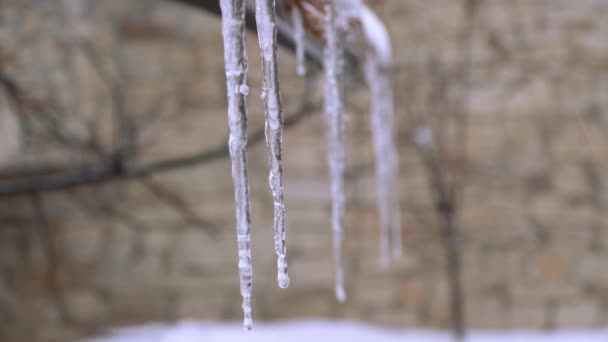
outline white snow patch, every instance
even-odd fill
[[[372,10],[365,6],[363,6],[361,12],[361,20],[363,29],[368,43],[371,44],[380,62],[386,66],[390,65],[392,57],[392,48],[389,34],[385,26]]]
[[[193,321],[184,321],[174,324],[153,324],[140,327],[121,330],[112,336],[92,339],[83,342],[234,342],[238,341],[257,342],[279,342],[338,341],[361,342],[365,341],[384,342],[452,342],[449,334],[445,332],[417,330],[397,330],[383,328],[352,322],[310,321],[299,321],[280,323],[259,323],[254,330],[247,332],[243,331],[242,326],[237,323],[201,323]],[[470,335],[466,342],[604,342],[608,340],[608,330],[597,330],[593,331],[532,332],[475,332]]]

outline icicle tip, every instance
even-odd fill
[[[287,270],[287,265],[286,256],[283,254],[278,256],[277,263],[278,272],[277,274],[278,286],[281,288],[286,288],[289,286],[290,282],[289,276]]]
[[[343,303],[346,301],[346,294],[343,286],[336,286],[335,290],[336,300],[337,298],[338,302]]]

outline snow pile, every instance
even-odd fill
[[[316,321],[269,324],[257,324],[255,330],[245,333],[239,324],[222,324],[200,323],[192,321],[185,321],[172,325],[151,325],[121,331],[114,336],[92,339],[85,342],[234,342],[238,341],[257,342],[279,342],[338,341],[361,342],[365,341],[384,342],[448,342],[452,341],[448,334],[442,332],[394,330],[386,329],[349,322],[328,322]],[[602,331],[573,331],[549,333],[533,332],[475,332],[468,338],[466,342],[603,342],[608,341],[608,330]]]

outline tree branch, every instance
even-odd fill
[[[290,23],[286,19],[285,15],[278,13],[277,24],[277,39],[279,45],[295,53],[295,43],[293,37],[293,29]],[[323,58],[323,47],[321,43],[308,37],[305,40],[306,61],[318,69],[322,68]],[[165,0],[171,2],[185,4],[208,12],[221,17],[221,12],[218,0]],[[253,32],[257,31],[255,19],[255,5],[253,0],[247,0],[247,10],[246,25],[248,29]],[[358,64],[357,59],[352,53],[345,51],[345,58],[349,67],[355,69]]]
[[[131,164],[120,155],[114,152],[101,157],[99,162],[87,165],[66,165],[55,172],[43,174],[31,174],[26,177],[15,177],[10,180],[0,181],[0,197],[32,193],[64,190],[79,186],[99,184],[107,182],[140,178],[149,176],[156,173],[173,171],[181,168],[192,167],[211,162],[228,156],[228,144],[224,143],[213,148],[195,154],[152,162],[143,165]],[[320,109],[320,105],[304,100],[298,112],[284,119],[285,128],[289,128],[310,116]],[[295,49],[291,25],[284,18],[277,21],[277,37],[280,45],[292,51]],[[218,0],[165,0],[171,2],[183,4],[220,16],[221,12]],[[306,39],[306,51],[309,62],[318,68],[322,65],[323,46],[317,41]],[[254,2],[248,0],[247,26],[250,31],[256,31]],[[248,141],[250,148],[265,140],[263,127],[250,135]],[[14,89],[13,84],[4,79],[0,78],[3,87],[10,93]],[[346,52],[349,66],[354,67],[358,64],[353,54]],[[41,169],[48,169],[41,165]]]
[[[63,190],[79,186],[99,184],[105,182],[140,178],[163,172],[167,172],[182,168],[197,166],[201,164],[212,162],[226,157],[229,153],[227,142],[205,151],[186,156],[152,162],[141,165],[117,165],[115,159],[111,157],[91,166],[65,167],[63,171],[53,174],[25,179],[17,179],[0,183],[0,196],[7,196],[18,195],[35,192],[46,192]],[[296,113],[285,118],[283,127],[288,128],[293,126],[316,113],[322,107],[306,100]],[[258,130],[249,136],[248,146],[251,147],[265,141],[264,128]]]

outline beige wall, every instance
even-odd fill
[[[482,329],[596,328],[608,324],[608,233],[606,229],[606,190],[608,106],[608,4],[604,1],[528,1],[486,0],[479,11],[474,29],[472,76],[467,150],[469,166],[460,217],[463,234],[464,288],[469,326]],[[394,326],[445,328],[449,326],[448,296],[442,249],[425,170],[407,135],[416,120],[429,119],[432,124],[451,114],[432,100],[433,70],[427,67],[431,55],[437,57],[439,67],[451,68],[458,63],[462,22],[457,0],[403,1],[371,1],[392,32],[395,54],[394,80],[399,122],[405,254],[388,272],[378,266],[378,230],[373,181],[372,148],[367,126],[365,89],[358,89],[349,94],[347,208],[345,245],[347,302],[339,305],[334,298],[329,215],[330,211],[322,115],[311,116],[284,133],[284,160],[289,263],[292,286],[285,290],[277,288],[272,233],[272,202],[267,186],[267,160],[263,143],[249,149],[252,211],[255,320],[267,320],[318,317],[360,320]],[[58,341],[99,332],[104,327],[189,317],[206,320],[237,320],[241,315],[237,271],[230,162],[224,160],[154,176],[152,180],[179,194],[197,216],[189,217],[153,195],[142,181],[114,183],[101,189],[91,187],[43,196],[53,240],[59,251],[56,265],[59,289],[72,322],[62,323],[56,301],[48,292],[48,263],[36,233],[25,230],[32,215],[26,198],[2,199],[3,228],[0,232],[0,336],[17,341]],[[148,127],[140,162],[186,154],[223,143],[227,132],[220,23],[218,18],[160,3],[147,12],[132,1],[101,4],[84,21],[94,29],[93,43],[101,52],[117,45],[129,79],[127,107],[145,123],[152,108],[160,108],[158,124]],[[39,4],[32,9],[5,13],[24,15],[34,24],[42,19],[48,27],[44,36],[22,51],[10,69],[34,93],[46,94],[50,83],[75,118],[75,130],[81,117],[102,116],[98,125],[106,125],[111,113],[107,90],[78,51],[67,65],[59,58],[66,49],[53,43],[69,30],[55,9]],[[293,56],[281,50],[281,78],[287,114],[298,109],[306,82],[296,77]],[[250,35],[250,132],[263,127],[256,38]],[[25,160],[70,161],[70,153],[42,143],[43,137],[35,136],[21,156]],[[2,37],[11,48],[19,40],[18,23],[8,20]],[[149,36],[123,24],[128,19],[159,31]],[[14,150],[0,153],[4,166],[18,161]],[[458,95],[458,83],[451,83],[446,97]],[[10,107],[4,105],[1,116],[10,117]],[[105,56],[111,74],[114,70],[112,59]],[[33,68],[43,60],[48,69]],[[77,75],[75,82],[64,75]]]

